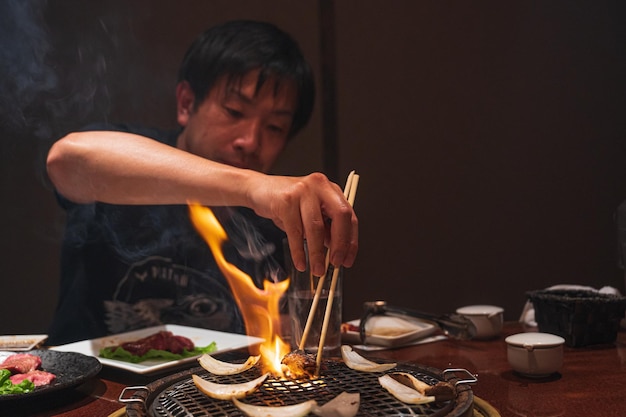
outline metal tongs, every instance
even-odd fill
[[[447,335],[453,338],[463,340],[472,339],[476,334],[476,326],[467,318],[458,314],[447,314],[437,315],[389,305],[384,301],[370,301],[364,303],[364,313],[360,320],[359,331],[361,342],[365,344],[366,336],[365,326],[368,319],[376,315],[386,315],[400,317],[409,317],[421,319],[435,323]]]

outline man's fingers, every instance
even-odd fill
[[[304,249],[304,238],[308,246],[308,256],[311,273],[319,277],[325,273],[327,257],[334,266],[352,266],[358,250],[358,221],[355,213],[339,186],[329,181],[323,174],[314,173],[304,177],[274,177],[275,183],[270,187],[263,187],[260,192],[258,188],[252,188],[255,192],[254,197],[260,196],[260,207],[254,207],[258,214],[272,218],[275,222],[287,235],[294,267],[300,271],[306,270],[306,257]]]
[[[299,206],[291,204],[286,206],[287,210],[283,212],[282,221],[283,229],[287,235],[289,246],[293,264],[296,269],[301,272],[306,271],[306,257],[304,247],[304,240],[303,219],[302,219]]]
[[[288,242],[293,265],[298,271],[303,272],[306,270],[306,257],[304,247],[304,240],[302,237],[292,236],[288,235]]]
[[[343,262],[343,266],[348,267],[346,268],[352,267],[356,258],[358,250],[358,220],[356,215],[353,215],[351,220],[352,224],[352,238],[348,246],[347,252]]]
[[[355,256],[355,245],[357,236],[355,228],[356,218],[354,211],[346,199],[341,194],[336,196],[335,204],[329,206],[327,210],[327,216],[331,217],[330,230],[330,262],[335,266],[345,266],[346,258]]]
[[[313,275],[320,276],[325,273],[325,267],[326,251],[324,243],[325,235],[326,234],[324,217],[321,211],[319,201],[309,202],[304,201],[302,206],[303,224],[307,241],[310,268]]]
[[[319,191],[316,199],[311,199],[303,202],[303,221],[309,249],[309,257],[312,271],[316,276],[324,273],[327,250],[324,246],[324,239],[328,240],[329,262],[335,266],[351,266],[358,250],[358,222],[354,210],[337,185],[326,180],[324,186],[316,187]]]

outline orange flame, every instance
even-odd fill
[[[261,360],[264,371],[272,373],[275,377],[283,377],[280,360],[291,350],[289,344],[284,342],[280,336],[280,320],[279,301],[289,287],[289,279],[275,283],[265,279],[263,290],[257,288],[250,276],[249,276],[225,259],[221,246],[228,238],[225,231],[215,216],[211,209],[191,202],[189,206],[191,219],[195,227],[209,245],[218,266],[226,278],[243,317],[247,335],[262,337],[265,341],[258,347],[259,351],[251,354],[261,354]]]

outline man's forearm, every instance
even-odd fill
[[[239,169],[211,161],[144,137],[124,132],[107,131],[73,133],[56,142],[49,152],[47,164],[49,177],[59,192],[67,198],[78,203],[86,203],[96,201],[117,204],[184,204],[190,199],[206,205],[247,205],[245,187],[247,177],[264,175],[250,170]]]

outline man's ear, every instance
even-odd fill
[[[184,127],[186,126],[190,115],[193,111],[194,102],[195,98],[194,94],[188,82],[186,81],[182,81],[177,84],[176,90],[177,110],[177,120],[179,124]]]

